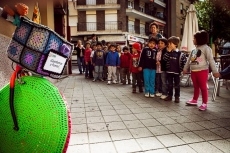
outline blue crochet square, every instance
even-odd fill
[[[14,40],[12,40],[9,46],[7,51],[8,55],[9,58],[14,61],[18,63],[20,62],[20,56],[24,47],[25,46],[23,46]]]
[[[33,71],[36,72],[41,56],[42,58],[42,53],[38,52],[35,51],[28,48],[24,48],[23,52],[20,58],[20,62],[22,66],[28,68],[28,69]]]
[[[44,28],[40,28],[34,27],[32,30],[28,40],[26,46],[37,51],[42,52],[44,51],[49,38],[49,35],[50,31]]]
[[[51,32],[50,35],[46,48],[44,52],[44,54],[48,54],[51,49],[52,51],[52,49],[56,51],[60,52],[60,46],[62,46],[63,42],[58,36]]]
[[[19,42],[24,45],[26,44],[28,37],[31,31],[32,27],[31,25],[25,22],[21,22],[21,25],[20,26],[16,28],[13,38],[15,40]]]

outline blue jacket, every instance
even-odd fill
[[[114,51],[116,52],[109,51],[106,58],[106,65],[109,66],[120,66],[120,58],[118,52]]]

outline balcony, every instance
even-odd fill
[[[112,22],[79,22],[77,25],[77,33],[78,35],[91,34],[93,33],[98,34],[96,33],[103,34],[118,34],[122,33],[122,23],[120,22],[114,22],[110,21]]]
[[[146,38],[148,38],[146,34],[147,33],[149,32],[147,31],[146,30],[144,27],[137,26],[130,24],[128,26],[128,33],[131,34],[135,35],[139,37]]]
[[[100,10],[115,9],[117,10],[120,9],[120,4],[117,4],[117,0],[105,0],[105,2],[103,3],[96,3],[96,1],[94,0],[88,0],[84,1],[84,3],[82,3],[83,1],[80,2],[80,0],[75,7],[75,9],[80,10]]]
[[[163,14],[158,15],[160,14],[155,14],[151,15],[151,12],[146,12],[144,13],[140,11],[136,10],[132,8],[127,8],[126,11],[126,15],[134,18],[139,19],[146,22],[156,21],[163,24],[166,24],[165,20],[164,22],[165,18],[161,15]]]

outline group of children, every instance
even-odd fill
[[[89,43],[87,41],[84,55],[85,65],[86,66],[85,77],[93,78],[93,81],[99,80],[103,81],[106,76],[108,85],[112,83],[131,84],[130,75],[132,73],[132,92],[136,94],[136,88],[139,87],[139,92],[143,93],[143,85],[144,87],[144,97],[153,97],[157,96],[166,101],[172,101],[174,95],[174,102],[180,102],[180,76],[184,73],[191,71],[191,76],[194,86],[194,95],[192,99],[187,101],[187,105],[197,105],[197,100],[199,95],[199,91],[201,90],[203,103],[199,108],[199,110],[206,110],[207,106],[207,88],[206,84],[208,75],[208,65],[210,65],[213,71],[214,77],[217,73],[210,49],[207,45],[207,41],[204,41],[204,37],[208,34],[205,32],[199,32],[194,35],[194,44],[198,47],[192,51],[187,60],[186,55],[177,49],[180,41],[179,37],[172,36],[168,39],[162,38],[151,37],[148,42],[147,46],[142,48],[140,43],[134,43],[130,52],[127,46],[124,46],[121,52],[120,46],[116,46],[115,44],[108,45],[108,51],[103,51],[103,46],[101,42],[97,42],[95,48],[91,49]],[[173,96],[173,88],[176,90]]]

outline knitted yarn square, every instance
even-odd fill
[[[21,66],[33,72],[44,76],[48,76],[54,78],[59,78],[63,72],[65,66],[58,72],[53,70],[52,67],[48,69],[44,69],[44,65],[49,61],[48,56],[51,50],[61,56],[66,58],[68,60],[72,54],[73,48],[73,44],[70,43],[51,29],[43,25],[35,23],[27,18],[21,17],[20,25],[16,29],[10,44],[7,49],[8,56],[11,60],[17,63]],[[62,63],[66,65],[67,61],[61,61]],[[59,61],[60,59],[56,58],[55,60]]]

